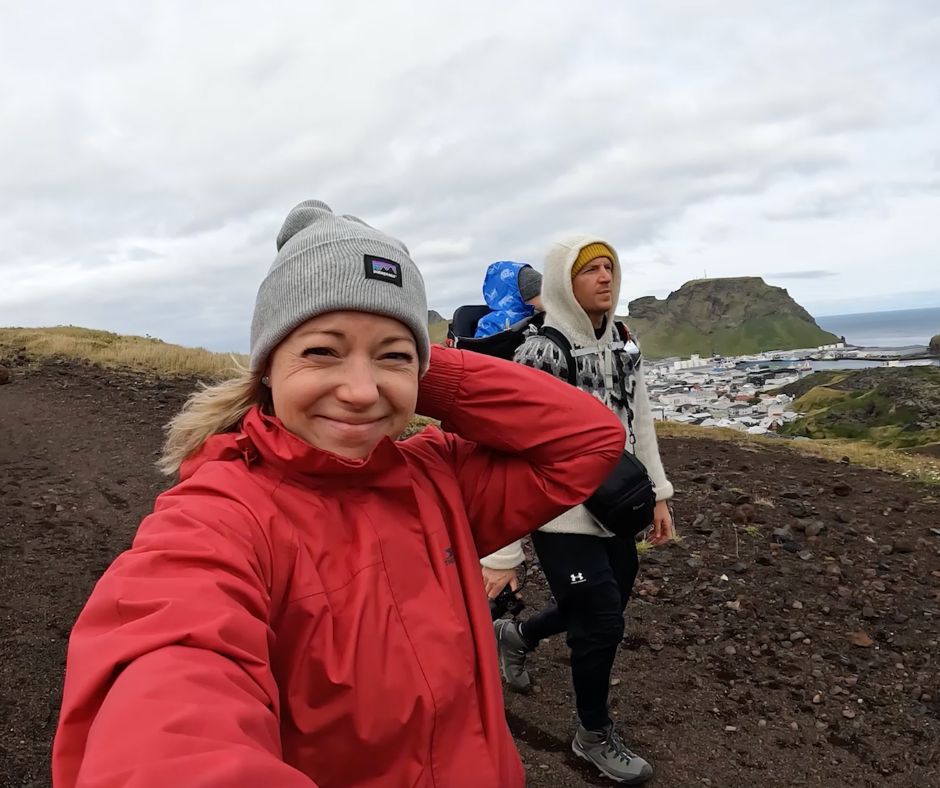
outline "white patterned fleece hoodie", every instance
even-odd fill
[[[626,449],[634,451],[646,467],[655,486],[657,500],[669,500],[673,494],[673,487],[666,477],[661,460],[641,362],[634,370],[635,386],[632,401],[632,428],[637,442],[631,446],[627,412],[619,403],[619,368],[627,368],[615,362],[615,352],[623,347],[614,325],[614,315],[620,292],[621,268],[618,256],[609,243],[593,236],[576,236],[553,245],[546,258],[542,287],[542,298],[546,313],[544,324],[560,331],[570,341],[577,370],[577,385],[605,403],[618,415],[628,431]],[[575,299],[570,271],[581,249],[592,243],[603,243],[613,251],[613,306],[608,314],[603,334],[597,339],[590,319]],[[561,379],[567,379],[566,360],[556,344],[548,338],[531,333],[515,353],[515,361],[545,371]],[[613,535],[598,525],[582,505],[566,512],[539,529],[546,532],[576,533],[607,537]],[[483,566],[494,569],[511,569],[523,562],[522,542],[516,542],[480,560]]]

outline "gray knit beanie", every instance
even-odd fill
[[[518,287],[522,300],[527,302],[541,293],[542,275],[532,267],[527,265],[519,270],[517,277],[517,281]]]
[[[271,351],[297,326],[317,315],[344,310],[372,313],[399,320],[412,331],[417,347],[421,375],[428,369],[430,349],[425,282],[403,243],[378,231],[354,216],[336,214],[322,201],[306,200],[290,211],[277,237],[277,255],[259,289],[251,326],[250,370],[255,371],[263,368]]]

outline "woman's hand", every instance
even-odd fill
[[[486,567],[482,567],[482,573],[486,594],[489,599],[495,599],[508,583],[513,591],[518,590],[518,578],[515,568],[503,570],[491,569]]]
[[[649,540],[652,545],[659,545],[671,540],[675,535],[672,517],[667,501],[663,500],[656,503],[654,509],[653,527]]]

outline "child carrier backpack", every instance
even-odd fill
[[[532,331],[551,340],[561,351],[566,361],[568,383],[576,386],[577,372],[570,344],[565,336],[556,329],[544,326],[544,313],[538,313],[511,326],[503,331],[484,337],[474,337],[477,321],[492,310],[482,305],[469,305],[458,307],[448,328],[447,346],[464,350],[468,350],[512,361],[515,351],[524,341],[528,333]]]
[[[544,326],[545,313],[537,313],[511,326],[503,331],[484,337],[475,338],[477,324],[482,317],[491,311],[487,305],[465,305],[457,308],[449,325],[445,344],[450,347],[473,351],[507,360],[513,360],[515,352],[524,341],[528,333],[532,331],[551,340],[559,349],[565,358],[568,384],[577,385],[577,371],[570,342],[561,332],[550,326]],[[627,352],[628,361],[624,363],[618,356],[618,369],[621,381],[620,404],[627,409],[633,396],[633,387],[627,385],[626,381],[639,363],[638,356],[634,358],[632,353]],[[635,341],[626,325],[618,321],[614,325],[618,338],[625,348]]]

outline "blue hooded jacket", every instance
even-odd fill
[[[492,311],[479,320],[474,337],[486,337],[504,330],[511,325],[534,314],[534,308],[523,301],[518,287],[518,272],[529,265],[508,261],[494,262],[488,267],[483,286],[483,297]]]

